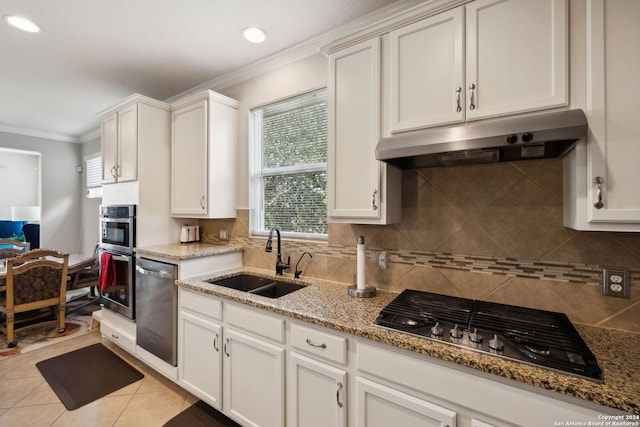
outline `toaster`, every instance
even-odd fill
[[[180,238],[180,242],[183,243],[198,241],[200,240],[200,229],[199,225],[184,225],[181,227]]]

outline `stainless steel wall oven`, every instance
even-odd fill
[[[135,258],[134,254],[136,230],[136,205],[102,205],[100,209],[100,224],[101,230],[99,247],[100,257],[100,279],[99,283],[102,297],[103,306],[130,319],[135,321]]]

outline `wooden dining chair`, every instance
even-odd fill
[[[13,257],[21,255],[25,252],[30,250],[30,242],[21,242],[16,240],[10,239],[4,239],[0,239],[0,259],[4,259]]]
[[[6,288],[3,304],[0,300],[0,310],[5,316],[4,322],[0,323],[0,328],[7,336],[8,347],[16,347],[15,333],[16,314],[48,307],[57,307],[57,317],[59,332],[65,332],[65,317],[66,291],[69,255],[48,249],[36,249],[24,253],[16,257],[7,259]]]

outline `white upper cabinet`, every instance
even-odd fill
[[[138,104],[133,104],[111,114],[103,119],[101,127],[102,145],[102,157],[103,161],[102,180],[106,183],[133,181],[137,180],[138,144]]]
[[[391,62],[390,75],[392,89],[391,96],[391,131],[395,132],[464,121],[464,51],[463,28],[464,23],[463,8],[456,9],[439,14],[391,32],[389,37]]]
[[[238,102],[232,99],[210,91],[195,96],[172,105],[171,208],[172,216],[192,218],[234,218],[236,214],[236,182],[238,109]]]
[[[391,91],[390,96],[391,112],[390,133],[421,128],[563,106],[568,104],[568,0],[477,0],[466,5],[391,31],[389,51]]]
[[[101,118],[101,131],[102,179],[104,183],[112,183],[138,180],[139,164],[138,165],[139,151],[155,147],[161,150],[168,131],[166,117],[170,108],[168,104],[138,94],[134,94],[116,105],[98,114]]]
[[[377,37],[333,53],[330,57],[329,98],[328,202],[329,218],[330,222],[341,222],[375,224],[385,224],[399,221],[400,171],[375,159],[375,148],[380,135],[380,42]],[[389,203],[389,198],[396,199],[397,203]]]
[[[564,170],[569,174],[568,185],[565,189],[565,225],[578,230],[609,231],[640,231],[640,169],[637,164],[640,157],[640,122],[637,118],[637,105],[640,98],[640,87],[637,83],[637,71],[640,67],[640,52],[634,40],[640,40],[640,28],[637,24],[640,14],[640,1],[599,0],[586,1],[586,20],[574,24],[586,27],[586,40],[584,44],[586,51],[586,71],[582,71],[585,63],[575,64],[574,69],[580,70],[580,79],[586,82],[586,106],[579,106],[585,109],[590,131],[586,142],[580,143],[567,159],[568,166]]]

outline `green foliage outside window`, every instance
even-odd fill
[[[327,113],[326,96],[315,96],[310,99],[308,94],[302,96],[303,101],[289,100],[262,109],[261,161],[262,213],[263,231],[275,227],[282,232],[324,235],[328,234],[327,215],[327,175],[326,171],[327,153]]]

